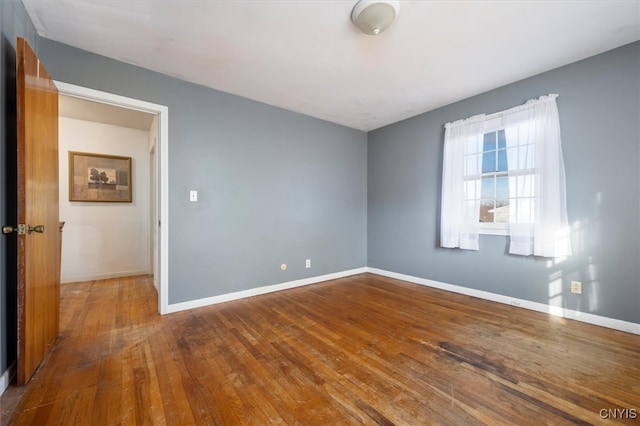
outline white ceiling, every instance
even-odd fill
[[[364,35],[350,22],[350,13],[357,0],[254,0],[250,1],[162,0],[22,0],[40,36],[199,84],[365,131],[371,130],[640,39],[640,1],[519,0],[465,1],[400,1],[400,16],[391,28],[379,36]]]

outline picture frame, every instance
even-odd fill
[[[131,157],[120,156],[92,153],[69,151],[69,201],[92,202],[113,202],[132,203],[132,178]]]

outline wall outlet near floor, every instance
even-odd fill
[[[305,263],[305,267],[308,268],[312,267],[311,266],[311,259],[306,259]]]
[[[571,281],[571,293],[574,294],[581,294],[582,292],[582,283],[579,281]]]
[[[283,264],[281,264],[280,268],[283,272],[284,271],[287,269],[287,266],[284,262]]]

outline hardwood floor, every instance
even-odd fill
[[[339,425],[354,424],[406,425],[587,424],[609,423],[636,424],[640,422],[640,336],[624,333],[369,274],[360,275],[159,317],[155,292],[149,276],[62,285],[61,299],[61,334],[51,354],[26,388],[9,387],[1,399],[3,425],[83,424],[257,425],[270,424]]]

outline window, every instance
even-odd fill
[[[467,144],[464,155],[465,159],[465,201],[479,206],[478,229],[479,233],[509,235],[509,223],[534,223],[535,200],[534,187],[534,147],[532,143],[518,143],[517,132],[525,131],[529,123],[521,123],[506,129],[502,128],[484,133],[480,144],[474,143]],[[507,133],[512,134],[507,147]]]
[[[480,231],[486,230],[490,232],[496,229],[506,230],[509,222],[509,188],[508,163],[504,129],[485,133],[480,144],[471,143],[464,152],[465,162],[465,174],[464,178],[466,187],[465,196],[467,202],[471,202],[475,205],[479,205],[479,213]]]
[[[510,235],[510,254],[552,256],[570,254],[563,161],[561,152],[559,122],[555,100],[558,95],[550,95],[489,117],[481,115],[447,124],[445,128],[445,148],[443,168],[441,246],[479,250],[478,234]]]
[[[509,191],[507,166],[506,143],[504,137],[504,129],[499,131],[484,134],[483,143],[481,175],[480,208],[479,221],[482,223],[509,223]]]

